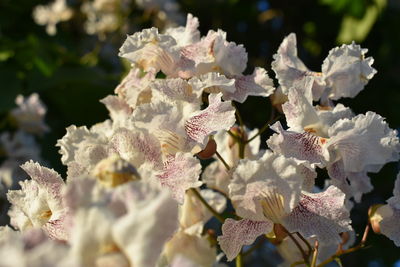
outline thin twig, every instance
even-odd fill
[[[313,249],[312,248],[312,247],[308,241],[298,232],[296,232],[296,234],[303,242],[307,247],[308,248],[308,252],[307,254],[309,257]]]
[[[191,187],[190,191],[194,193],[194,194],[204,205],[221,223],[223,223],[225,219],[210,205],[207,202],[196,189],[192,188]]]
[[[239,110],[235,104],[234,103],[233,101],[232,104],[234,107],[236,112],[235,113],[239,122],[240,127],[242,132],[244,133],[245,132],[244,129],[244,123],[240,114]]]
[[[246,143],[242,141],[243,142],[239,142],[239,155],[238,155],[240,159],[244,159],[245,153],[245,149]]]
[[[223,164],[228,171],[230,170],[230,167],[228,163],[227,165],[227,163],[224,159],[219,153],[217,150],[215,153],[218,158]]]
[[[308,267],[309,265],[309,261],[308,256],[305,252],[303,248],[302,248],[300,244],[296,239],[286,228],[282,226],[282,230],[287,234],[288,234],[289,237],[294,243],[301,253],[303,257],[304,261],[305,262]]]
[[[317,266],[317,267],[321,267],[335,260],[335,259],[340,257],[340,256],[354,252],[365,247],[365,245],[368,235],[370,226],[369,223],[368,223],[365,228],[363,236],[359,244],[356,246],[355,247],[344,250],[341,249],[339,250],[333,255],[318,265]]]
[[[315,242],[313,255],[311,263],[311,267],[316,267],[316,264],[318,253],[319,244],[317,240]]]
[[[246,143],[249,143],[264,132],[269,128],[271,124],[275,122],[279,119],[280,119],[281,115],[277,115],[276,117],[270,120],[259,130],[257,134],[256,134],[246,141]]]

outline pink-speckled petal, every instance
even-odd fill
[[[273,81],[268,75],[265,69],[257,67],[251,75],[239,76],[235,77],[235,91],[231,93],[232,92],[224,92],[224,100],[234,100],[240,103],[242,103],[246,100],[248,96],[252,95],[253,96],[258,96],[267,97],[273,93],[275,89],[273,85]]]
[[[169,188],[173,196],[179,203],[183,203],[184,199],[185,191],[190,188],[195,188],[200,187],[202,183],[199,178],[201,171],[201,166],[199,160],[190,153],[184,153],[178,152],[172,159],[172,157],[166,162],[163,171],[157,176],[162,186]]]
[[[350,215],[344,204],[345,198],[345,194],[336,187],[334,186],[329,186],[324,192],[313,194],[304,193],[301,198],[299,203],[295,209],[285,218],[283,225],[291,232],[299,232],[306,238],[314,236],[322,243],[335,243],[339,244],[341,242],[340,233],[348,231],[352,229],[350,225],[351,221],[349,217]]]
[[[68,230],[66,225],[67,219],[66,220],[66,215],[64,215],[59,218],[55,220],[51,220],[44,225],[43,228],[47,235],[51,238],[57,240],[63,241],[67,241],[69,237]]]
[[[326,139],[312,134],[308,132],[297,133],[299,132],[287,131],[283,130],[282,125],[278,122],[271,126],[271,127],[277,134],[272,135],[267,142],[270,149],[277,153],[280,153],[287,157],[292,157],[299,160],[304,160],[321,167],[325,165],[329,158],[329,154],[326,145]]]
[[[234,125],[235,121],[235,109],[232,107],[231,102],[222,102],[221,99],[222,94],[221,93],[217,94],[209,94],[209,106],[205,109],[191,116],[185,123],[185,129],[188,136],[193,140],[205,146],[208,140],[207,137],[221,130],[228,130]]]
[[[255,240],[260,235],[269,233],[273,227],[273,223],[269,221],[255,221],[244,219],[237,221],[227,218],[222,226],[222,236],[218,236],[218,241],[222,249],[225,253],[227,257],[228,261],[233,260],[239,253],[243,245],[251,245]]]
[[[198,102],[198,97],[202,95],[194,92],[188,82],[182,79],[178,78],[174,78],[172,79],[160,79],[155,81],[151,84],[151,88],[160,92],[169,98],[173,101],[178,100],[189,102]]]
[[[119,128],[115,133],[111,139],[110,144],[111,150],[117,153],[124,159],[128,161],[136,167],[138,167],[145,162],[149,162],[159,167],[162,163],[161,154],[161,148],[157,138],[156,138],[146,130],[143,129],[134,131],[123,128]]]
[[[38,163],[34,163],[31,159],[31,161],[24,163],[21,167],[27,174],[41,186],[46,189],[49,194],[54,198],[61,198],[60,194],[62,186],[64,185],[64,181],[58,173],[52,169],[47,168],[42,166]]]
[[[234,170],[232,174],[233,178],[229,186],[229,195],[237,214],[243,218],[259,221],[270,220],[280,224],[281,219],[289,213],[297,204],[300,197],[303,180],[298,162],[267,150],[262,158],[258,160],[250,160],[246,159],[239,161],[238,165]]]

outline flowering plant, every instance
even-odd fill
[[[372,57],[366,57],[367,50],[354,43],[332,49],[322,64],[321,72],[310,71],[297,55],[296,36],[292,33],[284,39],[271,63],[278,83],[277,89],[265,69],[257,67],[250,75],[243,74],[247,66],[247,53],[244,47],[228,41],[225,31],[209,31],[205,37],[200,36],[198,19],[189,13],[185,27],[168,28],[163,34],[153,27],[128,36],[118,55],[132,63],[130,71],[111,95],[101,100],[109,111],[110,118],[91,127],[72,125],[58,142],[62,162],[68,169],[64,180],[57,172],[30,160],[20,167],[32,178],[21,183],[21,189],[9,191],[11,226],[0,229],[0,255],[13,253],[19,257],[4,257],[3,266],[219,266],[226,259],[241,267],[247,256],[257,249],[256,239],[275,245],[283,260],[283,264],[313,266],[323,266],[345,254],[364,247],[371,225],[376,232],[381,232],[399,245],[399,186],[397,181],[393,196],[385,206],[373,207],[362,240],[354,247],[355,235],[351,225],[350,213],[354,202],[361,202],[362,195],[373,190],[368,173],[378,172],[385,163],[399,160],[400,146],[396,131],[390,128],[383,118],[374,112],[357,115],[349,108],[335,102],[342,98],[356,96],[376,73]],[[235,105],[246,101],[249,96],[270,97],[275,113],[262,129],[249,130]],[[267,139],[268,149],[260,149],[260,136],[269,128],[276,132]],[[320,169],[326,171],[325,184],[321,189],[314,181],[322,178]],[[213,217],[219,222],[215,229],[206,224]]]

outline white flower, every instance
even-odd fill
[[[65,221],[66,211],[62,203],[61,192],[64,183],[61,177],[54,170],[43,167],[36,163],[30,161],[21,166],[28,174],[33,179],[20,182],[21,190],[10,190],[6,196],[12,205],[8,215],[11,217],[11,224],[16,228],[22,231],[26,230],[32,227],[42,227],[50,237],[61,240],[68,240],[64,225]]]
[[[138,181],[127,183],[114,189],[99,188],[94,180],[82,178],[74,180],[69,184],[65,194],[66,202],[71,212],[72,220],[72,226],[70,230],[70,242],[71,246],[70,255],[77,266],[92,266],[100,262],[110,262],[114,265],[125,266],[154,266],[162,250],[163,245],[175,231],[178,225],[178,211],[176,202],[172,199],[167,191],[158,189],[151,184]]]
[[[242,160],[234,172],[229,194],[237,214],[244,219],[236,221],[230,219],[226,220],[223,226],[223,235],[218,238],[221,247],[231,261],[239,253],[241,246],[251,244],[257,236],[267,233],[272,230],[273,223],[281,224],[291,232],[298,232],[307,238],[314,236],[320,241],[326,243],[340,243],[339,233],[351,230],[348,210],[344,206],[345,195],[337,188],[333,186],[321,193],[313,194],[301,190],[304,180],[303,173],[295,160],[276,155],[267,151],[264,157],[257,161]]]
[[[14,108],[11,112],[11,114],[16,120],[19,128],[27,132],[40,135],[44,133],[49,131],[49,127],[45,124],[44,119],[47,110],[45,105],[41,101],[38,94],[34,93],[25,99],[22,95],[18,95],[15,101],[19,108]]]
[[[335,100],[344,97],[349,97],[354,98],[364,87],[368,82],[378,72],[371,66],[374,61],[372,57],[365,58],[365,55],[369,49],[363,49],[353,42],[349,45],[344,44],[340,47],[336,47],[330,51],[322,66],[322,71],[326,85],[330,90],[329,98]]]
[[[56,0],[48,5],[40,5],[36,6],[33,12],[33,17],[36,23],[40,25],[46,25],[46,32],[50,35],[56,35],[56,24],[62,21],[66,21],[70,19],[73,15],[73,11],[67,7],[65,0]]]

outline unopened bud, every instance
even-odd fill
[[[383,219],[382,212],[385,213],[386,207],[387,205],[380,204],[376,204],[376,205],[371,206],[368,211],[369,220],[372,228],[373,230],[376,234],[380,234],[381,233],[380,228],[380,223],[382,220]],[[388,207],[389,209],[391,208],[389,207]]]
[[[205,148],[206,149],[204,149],[198,153],[197,152],[197,156],[201,159],[208,159],[212,157],[215,153],[217,149],[217,145],[215,141],[215,140],[210,138]]]

